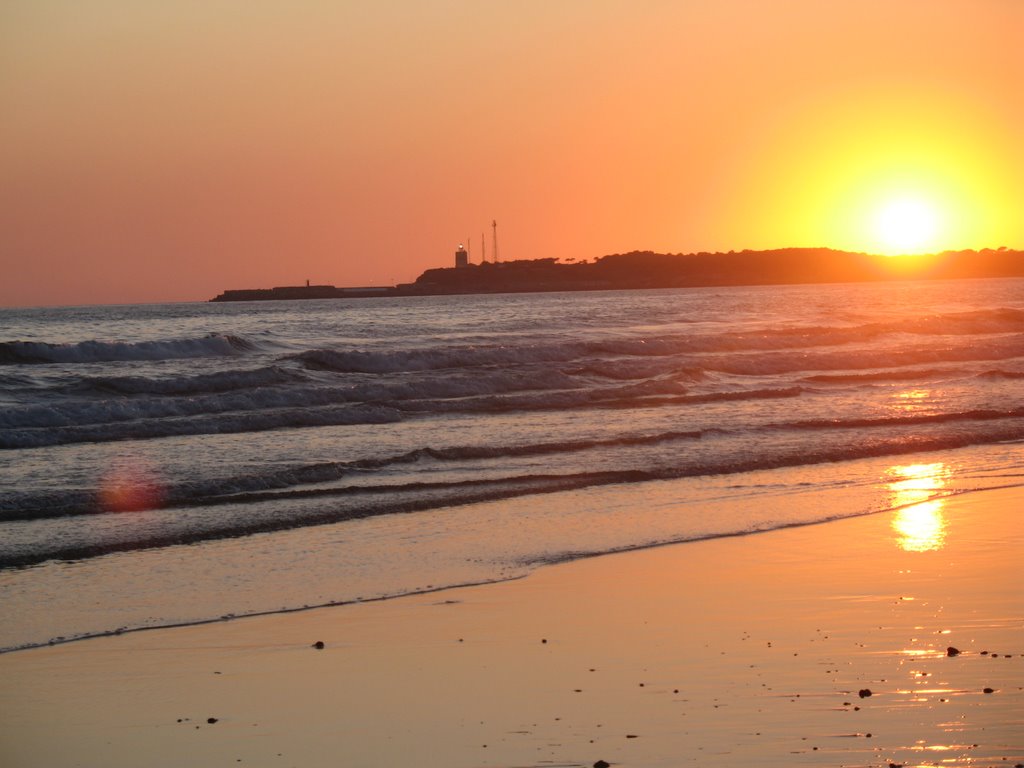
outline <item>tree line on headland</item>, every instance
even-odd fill
[[[428,295],[722,286],[860,282],[900,279],[944,279],[1024,276],[1024,252],[1007,248],[942,252],[938,254],[888,257],[822,248],[789,248],[758,251],[749,250],[721,253],[663,254],[645,250],[609,255],[590,261],[564,263],[552,258],[487,263],[427,270],[414,282],[391,287],[363,288],[337,288],[327,285],[225,291],[212,301]]]

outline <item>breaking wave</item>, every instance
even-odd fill
[[[239,336],[221,334],[211,334],[200,338],[137,342],[85,341],[71,344],[57,344],[42,342],[18,341],[0,342],[0,364],[17,364],[88,363],[124,361],[147,361],[242,355],[254,349],[254,345]]]

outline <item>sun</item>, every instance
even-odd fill
[[[903,197],[888,200],[879,207],[875,216],[875,235],[884,252],[891,254],[901,254],[922,253],[936,247],[940,219],[936,206],[922,198]]]

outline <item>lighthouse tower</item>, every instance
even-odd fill
[[[469,264],[469,257],[468,252],[463,244],[460,244],[457,251],[455,253],[455,268],[466,268]]]

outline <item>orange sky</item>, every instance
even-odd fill
[[[883,249],[870,221],[889,198],[924,200],[940,221],[931,245],[941,248],[1024,247],[1024,3],[1017,0],[796,0],[477,2],[468,0],[264,1],[5,0],[0,12],[0,306],[206,300],[223,289],[313,283],[360,285],[411,281],[425,268],[450,264],[454,247],[468,236],[477,261],[481,235],[496,217],[502,258],[587,258],[636,249],[676,252],[793,246]]]

